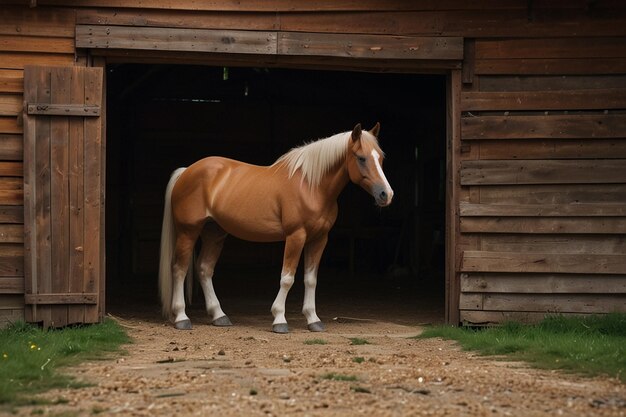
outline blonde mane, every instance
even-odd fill
[[[301,146],[292,149],[277,159],[273,166],[285,164],[289,167],[289,179],[300,169],[302,173],[303,179],[307,181],[310,186],[315,187],[319,185],[324,175],[329,172],[332,167],[345,157],[348,149],[348,142],[351,137],[351,131],[339,133],[329,137],[305,144]],[[362,131],[361,140],[365,140],[374,144],[377,149],[379,149],[377,141],[373,135],[366,131]]]

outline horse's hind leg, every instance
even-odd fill
[[[202,246],[200,255],[197,261],[197,269],[199,272],[199,279],[204,292],[207,312],[212,321],[214,326],[230,326],[232,323],[222,310],[214,289],[212,281],[215,266],[220,255],[227,233],[216,224],[208,222],[205,226],[201,234],[202,242]]]
[[[271,309],[274,318],[272,330],[276,333],[288,333],[288,327],[285,315],[285,306],[288,293],[294,282],[294,278],[304,244],[306,239],[306,234],[302,229],[286,237],[282,272],[281,273],[280,288]]]
[[[192,328],[190,318],[185,314],[184,284],[195,242],[197,238],[197,234],[179,233],[176,239],[175,255],[174,262],[172,266],[172,277],[173,281],[172,294],[172,311],[175,317],[174,322],[176,328],[180,330],[189,330]]]

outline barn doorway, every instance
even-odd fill
[[[384,169],[396,195],[392,206],[379,210],[364,191],[350,183],[339,199],[340,212],[321,263],[318,288],[318,312],[324,321],[336,316],[375,318],[382,311],[389,311],[387,319],[402,322],[444,321],[444,269],[446,130],[446,81],[444,75],[425,75],[259,68],[137,64],[107,65],[106,282],[106,301],[109,312],[134,304],[158,311],[157,279],[159,243],[164,190],[171,171],[208,155],[219,155],[266,166],[294,146],[352,128],[358,121],[369,130],[378,120],[381,124],[381,145],[387,156]],[[254,311],[263,314],[263,319],[271,323],[270,307],[279,285],[283,244],[248,243],[229,236],[217,267],[214,283],[224,309],[231,318]],[[298,278],[288,298],[288,320],[300,315],[303,286]],[[203,309],[200,291],[196,291],[195,309]]]

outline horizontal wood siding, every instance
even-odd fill
[[[8,0],[0,12],[0,258],[4,260],[0,273],[0,322],[23,316],[22,247],[23,166],[22,123],[23,68],[28,65],[67,66],[86,65],[86,50],[106,57],[109,62],[165,62],[219,65],[258,65],[376,71],[429,72],[462,68],[462,91],[449,106],[454,156],[449,172],[456,173],[449,183],[454,199],[448,218],[453,224],[451,272],[449,316],[470,323],[491,323],[513,318],[531,322],[554,310],[566,314],[624,310],[626,171],[626,4],[619,0],[539,0],[427,0],[423,1],[351,0],[323,1],[292,0],[214,1],[209,2],[148,0],[133,4],[120,0],[38,0],[36,8],[28,8],[23,0]]]
[[[576,40],[564,37],[537,38],[523,36],[498,39],[475,39],[472,82],[466,82],[461,97],[461,135],[466,157],[460,164],[460,183],[469,196],[459,207],[461,234],[468,239],[460,260],[460,317],[463,322],[475,324],[499,323],[505,320],[537,321],[548,313],[585,314],[626,311],[626,129],[626,69],[624,65],[626,37],[585,37]]]

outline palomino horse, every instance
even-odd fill
[[[176,329],[191,329],[191,322],[185,312],[184,283],[196,240],[201,236],[202,244],[196,267],[205,297],[207,311],[216,326],[229,326],[231,322],[222,310],[212,283],[213,272],[226,236],[230,234],[242,239],[259,242],[285,241],[284,255],[279,292],[272,306],[274,333],[288,333],[288,327],[285,315],[285,304],[303,249],[305,257],[305,291],[302,311],[311,331],[324,331],[324,326],[316,314],[315,297],[318,266],[328,238],[328,233],[338,216],[337,198],[349,181],[359,185],[371,194],[379,207],[391,204],[393,192],[382,170],[383,153],[377,141],[380,126],[378,122],[371,131],[362,131],[359,123],[352,131],[342,133],[295,148],[282,156],[272,166],[258,166],[220,157],[209,157],[198,161],[187,168],[179,168],[172,175],[166,190],[161,246],[159,282],[163,313],[169,320],[173,317]]]

